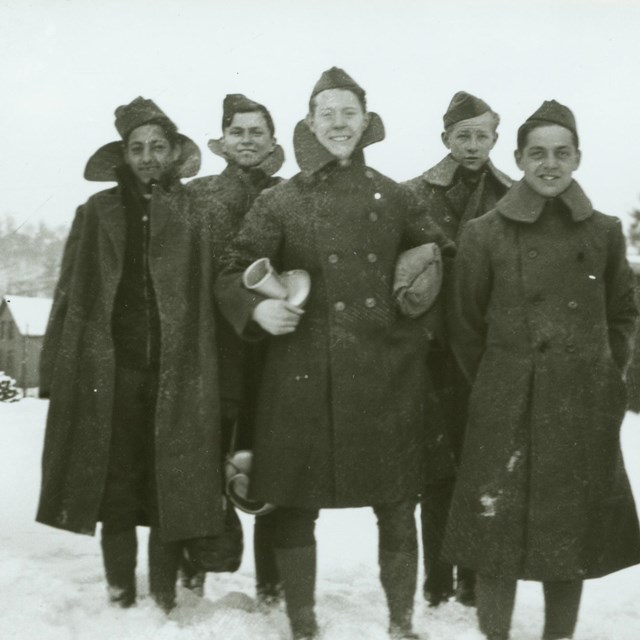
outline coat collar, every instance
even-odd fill
[[[305,120],[301,120],[295,127],[293,144],[297,162],[303,174],[310,176],[337,159],[319,143],[316,137],[309,128]],[[370,121],[361,138],[354,152],[354,156],[365,147],[383,140],[385,136],[384,125],[379,115],[370,111]]]
[[[285,157],[284,151],[281,145],[277,144],[275,148],[258,166],[250,168],[253,170],[259,170],[268,177],[275,175],[281,168],[284,163]],[[231,167],[234,163],[230,162],[228,157],[224,154],[221,137],[218,139],[212,139],[208,141],[208,147],[212,153],[225,159]]]
[[[423,178],[431,185],[443,187],[448,187],[452,185],[457,171],[461,165],[449,154],[434,166],[428,170],[423,174]],[[512,186],[513,180],[507,175],[497,169],[489,159],[485,166],[489,172],[496,180],[507,188]]]
[[[115,141],[102,146],[91,156],[86,165],[84,173],[85,179],[90,181],[107,182],[117,181],[117,169],[124,164],[123,141]],[[193,177],[199,172],[201,161],[201,155],[199,147],[189,138],[182,134],[176,134],[181,145],[181,152],[174,171],[179,178]]]
[[[545,205],[550,200],[532,190],[524,180],[519,180],[496,205],[496,209],[505,217],[518,222],[533,223],[538,219]],[[593,211],[592,204],[577,182],[573,180],[567,189],[557,197],[567,208],[575,222],[583,221],[592,215]]]

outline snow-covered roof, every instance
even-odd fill
[[[2,300],[7,306],[21,334],[25,336],[44,336],[52,304],[52,299],[21,296],[8,294],[3,296]]]

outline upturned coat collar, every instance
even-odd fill
[[[278,143],[272,152],[258,165],[250,169],[255,170],[259,170],[268,177],[275,175],[281,168],[285,159],[284,149]],[[209,140],[207,145],[211,152],[227,161],[231,165],[233,164],[226,155],[223,150],[222,142],[222,138]]]
[[[456,172],[461,165],[449,154],[434,166],[428,170],[423,174],[423,178],[430,184],[441,187],[447,187],[451,186],[455,178]],[[513,184],[513,180],[507,175],[496,168],[489,159],[485,166],[489,172],[496,180],[507,188],[510,188]]]
[[[325,147],[323,147],[309,128],[305,120],[301,120],[295,127],[293,144],[297,162],[303,174],[309,176],[314,174],[327,165],[337,160]],[[384,124],[378,113],[370,112],[370,121],[354,151],[354,158],[365,147],[383,140],[385,136]]]
[[[550,200],[532,190],[524,180],[519,180],[496,205],[496,209],[505,217],[518,222],[533,223],[538,219],[545,205]],[[573,180],[567,189],[557,197],[568,209],[574,222],[582,222],[591,216],[593,212],[592,204],[577,182]]]

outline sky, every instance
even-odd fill
[[[221,172],[225,163],[206,149],[207,140],[219,137],[224,95],[239,92],[270,107],[287,160],[280,174],[288,178],[297,172],[291,141],[295,123],[305,116],[310,91],[322,72],[333,65],[343,68],[366,89],[369,108],[382,115],[388,137],[366,151],[367,164],[398,181],[413,178],[440,160],[447,153],[440,139],[442,117],[453,94],[462,89],[485,99],[501,116],[500,137],[491,157],[497,166],[515,178],[521,177],[513,159],[517,127],[547,99],[555,99],[569,106],[576,115],[582,150],[582,164],[575,175],[598,210],[621,217],[627,226],[631,210],[640,207],[640,163],[635,148],[640,132],[640,0],[477,0],[470,2],[459,0],[103,0],[0,0],[0,176],[0,214],[11,213],[19,225],[44,220],[53,225],[70,225],[76,208],[91,194],[110,185],[85,181],[82,176],[86,161],[99,146],[116,139],[113,110],[140,95],[154,100],[203,150],[202,176]]]

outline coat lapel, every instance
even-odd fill
[[[126,223],[121,193],[119,189],[104,194],[99,217],[101,228],[104,230],[111,248],[116,257],[117,264],[122,266],[123,262],[126,239]]]

